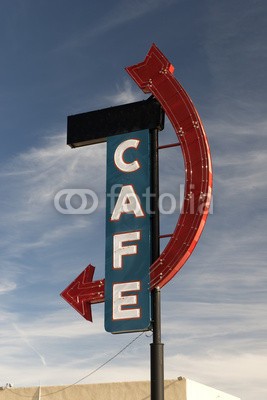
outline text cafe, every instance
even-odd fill
[[[146,205],[146,199],[144,195],[150,187],[150,130],[145,130],[115,136],[107,138],[107,159],[106,242],[105,289],[105,328],[108,332],[117,333],[147,330],[150,325],[150,288],[149,270],[151,263],[151,217]]]

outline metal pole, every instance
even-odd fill
[[[160,287],[153,288],[151,295],[153,341],[150,345],[151,378],[151,400],[164,400],[164,360],[163,345],[161,342],[161,315],[160,292]],[[151,190],[152,198],[151,196],[152,226],[152,263],[158,258],[160,253],[159,238],[159,212],[158,208],[159,188],[158,156],[158,130],[151,130]]]

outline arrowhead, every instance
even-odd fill
[[[95,267],[89,264],[82,273],[63,291],[62,290],[61,296],[78,312],[87,320],[92,322],[91,303],[104,302],[104,280],[93,282],[92,281],[95,269]]]
[[[144,61],[139,63],[132,66],[127,67],[126,70],[132,78],[142,90],[146,93],[150,93],[152,85],[155,85],[156,80],[158,85],[160,80],[162,80],[163,76],[167,74],[173,74],[174,70],[173,66],[155,44],[153,44],[150,49]]]

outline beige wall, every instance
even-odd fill
[[[123,400],[146,400],[150,399],[150,382],[124,382],[122,383],[92,384],[88,385],[76,385],[64,390],[65,386],[41,387],[41,399],[44,400]],[[33,388],[15,388],[0,390],[0,400],[17,400],[21,399],[30,400],[39,400],[39,388],[35,387]],[[185,379],[181,380],[165,381],[165,400],[186,400],[186,388]],[[51,394],[56,391],[58,393]]]
[[[27,388],[8,388],[0,391],[0,400],[78,400],[150,400],[150,382],[122,382],[120,383],[92,384],[88,385],[60,386],[42,387],[41,390],[37,387]],[[219,398],[222,400],[241,400],[236,397],[230,395],[212,388],[184,378],[179,378],[176,380],[165,380],[165,400],[215,400]]]

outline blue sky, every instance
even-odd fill
[[[266,172],[267,168],[266,139],[266,4],[258,0],[190,1],[174,0],[78,1],[2,0],[0,7],[0,128],[1,136],[0,159],[1,208],[0,223],[0,323],[0,385],[10,382],[17,386],[47,385],[72,383],[86,375],[132,340],[134,334],[114,336],[104,331],[104,304],[93,306],[93,325],[87,322],[60,298],[59,293],[90,263],[96,266],[96,279],[104,277],[105,144],[72,150],[66,146],[66,124],[68,115],[135,101],[146,98],[124,71],[124,67],[143,60],[152,43],[156,43],[175,66],[175,75],[194,101],[205,126],[211,148],[214,171],[214,189],[213,210],[197,248],[182,270],[162,291],[162,333],[165,346],[165,378],[175,378],[181,375],[228,392],[245,400],[266,400],[267,326],[266,297]],[[113,362],[89,378],[84,383],[149,379],[149,335],[144,335]],[[100,200],[97,212],[90,215],[63,215],[56,211],[53,201],[57,192],[65,188],[89,188],[97,193]],[[161,190],[177,194],[184,178],[182,154],[176,148],[160,155]],[[177,216],[162,217],[162,233],[169,233]],[[166,143],[172,140],[173,132],[168,120],[160,141]]]

